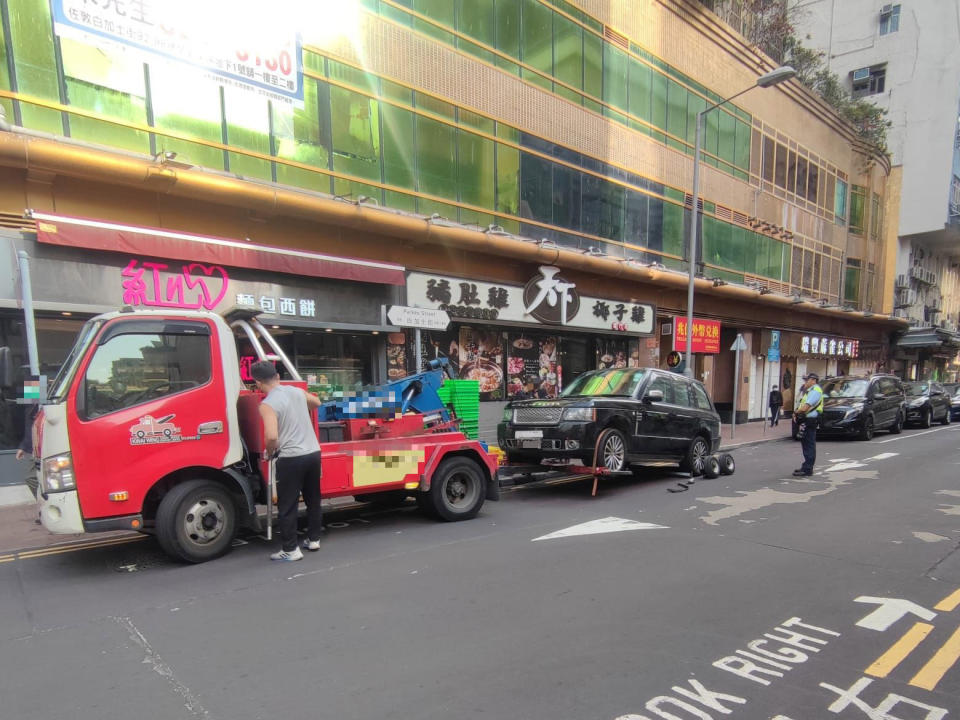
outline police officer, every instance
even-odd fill
[[[805,427],[801,440],[803,456],[803,465],[793,472],[793,476],[812,476],[816,457],[816,434],[818,422],[823,409],[823,392],[819,385],[819,376],[812,372],[804,376],[800,396],[798,400],[800,404],[796,412],[798,423],[803,423]]]

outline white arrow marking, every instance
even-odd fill
[[[884,631],[907,614],[911,613],[924,620],[929,621],[936,617],[936,613],[905,599],[862,596],[855,599],[855,602],[880,605],[880,607],[858,621],[855,625],[877,631]]]
[[[852,461],[839,463],[831,465],[824,470],[827,472],[836,472],[866,467],[863,463]]]
[[[647,529],[667,529],[667,526],[641,522],[611,516],[573,526],[533,539],[534,542],[544,540],[583,535],[591,535]]]
[[[899,453],[882,453],[866,459],[869,460],[882,460],[894,457],[899,455]]]

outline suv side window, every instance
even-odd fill
[[[688,385],[691,402],[691,406],[701,410],[710,411],[712,408],[707,394],[703,388],[695,383],[691,383]]]
[[[890,397],[896,394],[896,388],[893,382],[888,378],[881,378],[877,381],[878,389],[877,395],[880,397]]]
[[[675,404],[674,388],[672,383],[669,378],[661,375],[656,375],[651,382],[647,392],[651,390],[658,390],[662,391],[664,398],[663,402],[667,404]]]
[[[211,380],[210,336],[206,335],[151,333],[133,333],[114,336],[98,347],[85,373],[82,390],[83,418],[90,419],[203,385]]]
[[[930,394],[943,394],[943,389],[941,385],[937,383],[932,383],[930,387]]]
[[[690,395],[690,383],[678,377],[670,377],[669,380],[673,387],[674,395],[674,404],[683,407],[691,408],[695,406]]]

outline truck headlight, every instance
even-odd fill
[[[513,419],[513,409],[508,406],[504,408],[503,417],[503,422],[511,422]]]
[[[44,493],[62,492],[72,490],[76,488],[71,454],[67,453],[48,458],[43,461],[41,482]]]
[[[583,421],[588,422],[596,420],[596,412],[594,408],[578,408],[574,407],[565,409],[562,416],[563,420],[574,421]]]

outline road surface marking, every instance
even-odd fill
[[[950,538],[930,532],[915,532],[912,533],[914,537],[924,542],[932,543],[950,540]]]
[[[864,463],[856,461],[848,461],[846,462],[832,464],[826,467],[823,471],[830,473],[856,469],[865,467]]]
[[[628,519],[613,517],[612,516],[572,526],[552,533],[532,539],[533,542],[566,537],[611,533],[647,529],[667,529],[667,526],[640,522]]]
[[[909,613],[915,615],[923,620],[930,621],[938,615],[908,600],[895,598],[864,596],[857,597],[854,602],[878,605],[876,609],[858,621],[857,626],[882,632],[886,630],[903,617]]]
[[[883,444],[896,441],[913,438],[936,432],[940,432],[946,430],[956,429],[949,426],[943,427],[907,435],[903,435],[879,441],[876,441],[876,444]]]
[[[958,589],[934,606],[935,610],[946,612],[950,612],[957,608],[960,603],[960,589]]]
[[[887,459],[898,456],[899,453],[888,452],[886,453],[882,453],[865,459],[870,460],[882,460]]]
[[[141,535],[137,536],[114,538],[97,542],[87,542],[75,543],[68,545],[63,545],[17,553],[16,556],[18,560],[32,559],[52,555],[62,554],[77,551],[119,545],[145,540],[147,536]]]
[[[960,657],[960,627],[953,634],[924,667],[910,680],[909,684],[930,691],[934,690],[939,682]]]
[[[927,636],[934,629],[933,625],[917,622],[894,645],[876,660],[870,667],[866,669],[865,674],[880,678],[884,678],[900,664]]]

